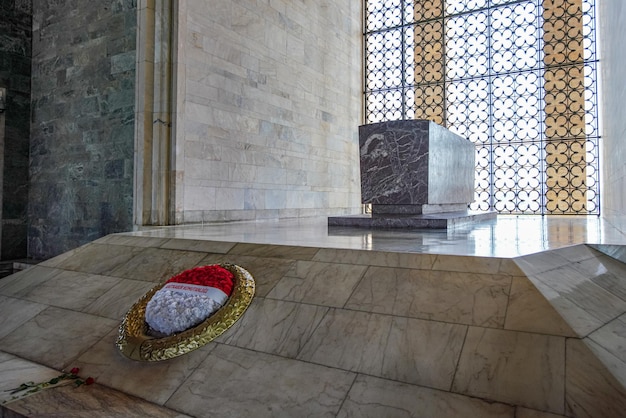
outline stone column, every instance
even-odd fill
[[[138,7],[137,64],[136,113],[135,197],[134,225],[167,225],[172,223],[170,217],[171,185],[173,90],[172,57],[173,41],[173,14],[177,3],[169,0],[159,0],[152,2],[142,2]]]

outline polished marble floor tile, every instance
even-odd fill
[[[537,280],[557,292],[560,297],[566,299],[582,309],[590,316],[597,319],[603,324],[613,319],[626,311],[626,301],[616,296],[594,282],[592,277],[588,273],[583,273],[568,265],[532,277],[532,279]]]
[[[33,287],[26,293],[22,294],[22,298],[35,302],[72,310],[82,310],[93,302],[118,283],[121,279],[113,277],[95,275],[79,272],[65,270],[37,286]]]
[[[392,417],[423,418],[465,418],[469,417],[492,418],[516,418],[514,407],[500,403],[486,402],[479,399],[446,392],[368,376],[359,375],[351,389],[337,417],[342,418],[369,418]]]
[[[73,252],[73,256],[63,259],[53,265],[57,268],[95,274],[108,275],[114,269],[128,261],[146,249],[142,247],[92,243],[79,248]]]
[[[604,244],[626,244],[626,236],[603,219],[596,216],[529,216],[499,215],[496,219],[479,223],[469,227],[454,228],[447,230],[377,230],[343,227],[328,227],[326,218],[306,218],[271,221],[215,223],[157,228],[148,228],[131,234],[146,236],[239,242],[246,242],[340,249],[358,249],[375,251],[436,254],[471,255],[493,257],[515,257],[583,243]]]
[[[346,308],[351,309],[455,323],[503,328],[511,280],[510,276],[442,271],[400,269],[394,268],[370,267],[347,303]]]
[[[626,300],[626,273],[626,264],[610,257],[599,253],[599,255],[589,259],[574,263],[570,266],[588,277],[591,281],[604,289],[610,293],[624,300]]]
[[[71,361],[113,329],[117,329],[119,322],[109,319],[54,307],[48,307],[30,320],[0,339],[0,346],[4,351],[47,366],[60,370],[70,365]]]
[[[621,385],[622,396],[626,397],[626,361],[616,356],[614,352],[624,350],[621,346],[617,351],[615,346],[608,345],[606,340],[601,344],[589,338],[586,338],[582,340],[585,344],[586,348],[590,349],[594,356],[593,362],[599,361],[602,364],[604,369],[609,371],[613,378],[619,382],[618,387]]]
[[[528,255],[516,258],[515,261],[523,272],[527,276],[536,275],[572,264],[573,262],[553,251],[546,251],[540,253]]]
[[[0,318],[3,318],[0,322],[0,338],[1,338],[13,331],[48,307],[46,305],[9,297],[0,296]]]
[[[624,286],[622,282],[626,268],[605,253],[622,254],[615,247],[626,242],[623,235],[596,217],[503,217],[465,229],[396,231],[327,228],[326,218],[177,226],[112,235],[0,281],[0,312],[13,311],[0,326],[0,381],[4,359],[24,358],[57,368],[78,366],[102,384],[195,416],[280,416],[396,416],[467,416],[521,418],[557,418],[566,412],[603,417],[625,410],[623,388],[626,378],[623,345]],[[132,303],[155,283],[148,281],[160,274],[173,275],[171,268],[233,261],[252,272],[257,292],[252,304],[238,323],[215,342],[177,359],[150,364],[126,360],[114,345],[120,320]],[[587,336],[580,347],[569,335]],[[601,243],[603,253],[581,243]],[[24,299],[18,308],[10,301],[33,297],[41,303]],[[53,300],[53,289],[70,286]],[[530,282],[519,269],[536,273]],[[45,306],[56,303],[72,309]]]
[[[480,397],[488,397],[497,401],[525,406],[530,408],[559,414],[563,413],[565,362],[565,338],[560,337],[475,327],[470,327],[465,342],[452,388],[454,392]]]
[[[343,307],[366,270],[366,266],[305,261],[296,262],[283,278],[277,283],[268,295],[269,298],[314,304],[332,307]]]
[[[166,406],[197,417],[206,416],[208,411],[215,417],[335,417],[356,376],[352,373],[322,366],[243,349],[219,345],[205,360],[202,364],[167,402]]]
[[[430,254],[405,253],[358,250],[329,249],[321,248],[315,256],[314,261],[364,265],[387,267],[410,268],[425,270],[431,270],[437,256],[438,255]]]
[[[433,270],[460,272],[490,274],[497,274],[501,273],[501,260],[498,258],[467,256],[462,256],[438,255],[435,260],[432,267]]]
[[[244,255],[261,257],[281,258],[299,260],[310,260],[314,257],[318,250],[318,248],[312,247],[306,247],[290,246],[286,243],[283,245],[260,245],[255,243],[241,242],[232,248],[229,252],[230,255]]]
[[[561,294],[535,276],[531,276],[529,279],[542,295],[553,307],[577,336],[582,338],[605,324],[604,320],[598,319],[565,295]]]
[[[95,378],[98,383],[147,400],[162,406],[180,386],[193,372],[215,347],[214,342],[185,355],[164,361],[154,362],[143,362],[128,359],[121,354],[115,345],[118,334],[117,328],[109,332],[87,351],[71,364],[81,369],[81,373]]]
[[[516,413],[515,418],[566,418],[565,415],[555,414],[547,412],[539,411],[521,407],[516,407]]]
[[[36,265],[4,278],[0,279],[0,294],[7,296],[15,297],[19,298],[47,282],[50,279],[63,272],[63,270]]]
[[[591,245],[591,247],[614,259],[626,264],[626,247],[626,243],[622,243],[622,245],[600,244],[595,245]]]
[[[161,248],[166,249],[172,249],[188,251],[193,251],[209,253],[225,254],[229,252],[236,244],[232,242],[209,241],[197,240],[172,239],[169,239],[159,247]]]
[[[622,362],[626,364],[626,313],[617,318],[590,334],[589,338],[600,346],[606,349],[610,353]]]
[[[594,355],[592,350],[587,346],[583,340],[575,339],[568,339],[566,345],[566,405],[565,412],[566,416],[587,417],[623,417],[626,410],[626,394],[623,386]]]
[[[504,327],[504,329],[570,337],[576,337],[578,335],[548,301],[529,279],[525,277],[513,277]]]
[[[12,412],[19,415],[6,415],[7,418],[20,416],[33,417],[85,418],[83,417],[98,418],[191,418],[188,416],[180,413],[145,401],[95,383],[89,386],[74,387],[70,385],[52,388],[38,393],[30,397],[13,402],[7,406]]]
[[[195,267],[205,257],[205,253],[190,251],[185,251],[156,248],[146,248],[145,250],[137,254],[126,262],[111,270],[108,274],[112,276],[158,283],[164,282],[173,276],[183,271]]]
[[[125,234],[110,234],[98,239],[92,242],[102,244],[122,245],[140,247],[158,247],[163,245],[167,243],[170,239],[166,238],[150,237],[135,237],[141,239],[135,239]]]
[[[450,324],[362,312],[333,309],[329,311],[298,356],[299,359],[338,368],[430,387],[449,390],[462,346],[467,326]]]
[[[261,298],[255,298],[244,315],[218,340],[223,343],[262,352],[295,358],[329,309],[325,307]]]
[[[119,282],[112,287],[83,309],[83,312],[108,318],[118,320],[122,319],[134,303],[149,290],[155,286],[155,283],[143,281],[126,279],[119,279]]]

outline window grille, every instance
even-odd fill
[[[599,140],[597,106],[597,65],[594,0],[365,0],[365,123],[404,119],[429,119],[472,141],[476,147],[475,201],[471,205],[472,209],[524,214],[599,214]]]

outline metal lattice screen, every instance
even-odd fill
[[[472,209],[493,210],[504,213],[545,214],[599,214],[599,139],[596,94],[597,82],[594,0],[365,0],[365,105],[366,123],[413,118],[432,120],[469,139],[476,144],[476,190]]]

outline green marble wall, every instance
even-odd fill
[[[32,2],[21,0],[2,0],[0,4],[0,86],[7,89],[6,101],[7,109],[3,115],[5,126],[4,146],[0,151],[3,162],[0,167],[3,167],[0,201],[2,205],[2,223],[0,227],[0,260],[13,260],[27,257],[27,239],[28,163],[30,119],[30,75]]]
[[[33,5],[32,116],[30,154],[30,176],[28,246],[29,256],[36,259],[46,259],[108,234],[132,229],[132,218],[136,39],[136,1],[114,0],[93,2],[85,0],[50,1],[34,0]]]

